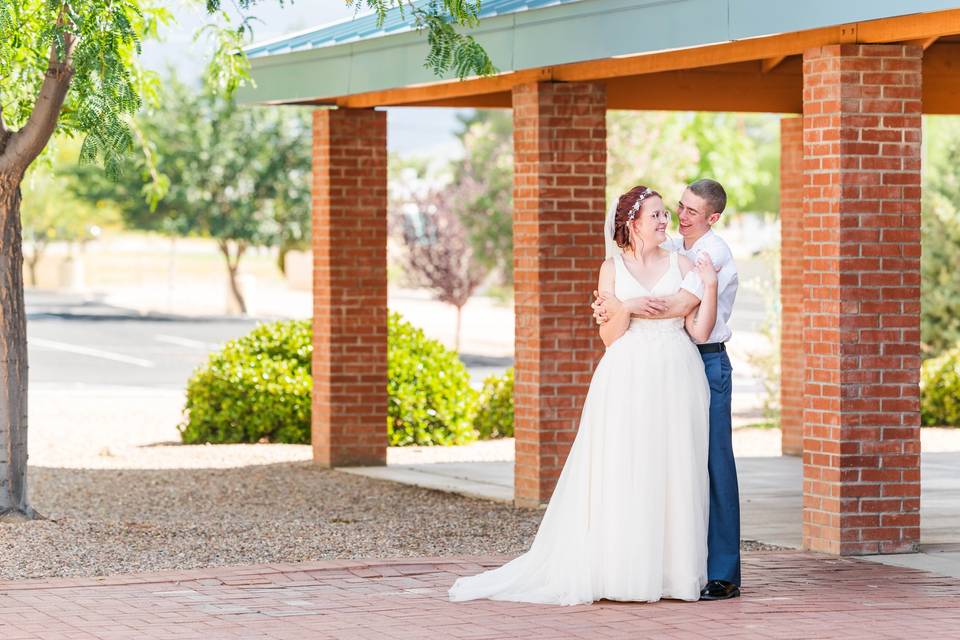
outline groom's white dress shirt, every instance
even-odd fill
[[[706,343],[725,342],[730,339],[732,332],[728,325],[738,288],[738,272],[730,249],[726,242],[711,229],[695,242],[690,249],[685,249],[682,237],[668,239],[662,246],[669,250],[675,250],[695,262],[701,252],[706,252],[710,257],[715,267],[719,268],[718,275],[717,321]],[[681,288],[690,292],[699,299],[703,298],[704,288],[702,282],[695,272],[691,271],[684,280]]]

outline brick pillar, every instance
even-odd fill
[[[781,237],[781,382],[780,401],[781,407],[782,453],[788,455],[800,455],[802,451],[803,395],[803,377],[804,351],[802,335],[803,321],[803,212],[802,183],[803,161],[802,118],[781,118],[780,211]]]
[[[373,110],[321,109],[314,112],[312,229],[314,314],[313,323],[313,359],[312,442],[315,461],[326,467],[386,464],[386,414],[387,276],[386,271],[387,205],[387,173],[386,112]]]
[[[914,551],[920,536],[919,338],[920,236],[921,48],[902,45],[833,45],[804,53],[804,329],[805,363],[803,540],[805,548],[836,554],[892,553]]]
[[[516,367],[515,390],[515,502],[522,506],[535,506],[549,499],[577,430],[582,403],[601,348],[589,307],[591,293],[596,287],[597,275],[604,256],[603,239],[606,173],[606,93],[602,83],[544,83],[521,84],[513,89],[515,167],[514,180],[515,357]]]

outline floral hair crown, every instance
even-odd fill
[[[627,217],[627,222],[632,222],[635,218],[637,213],[641,207],[645,198],[653,194],[653,190],[649,188],[645,188],[629,211]]]

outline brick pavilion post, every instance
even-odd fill
[[[386,462],[386,413],[387,283],[386,260],[387,220],[387,165],[386,112],[356,109],[320,109],[314,112],[312,223],[314,316],[313,321],[313,361],[312,440],[314,460],[323,466],[382,465]]]
[[[921,48],[911,45],[849,45],[809,49],[804,55],[804,294],[805,402],[803,416],[803,545],[812,550],[845,555],[915,551],[920,535],[919,347],[921,140]]]
[[[603,222],[605,210],[606,160],[606,93],[603,84],[542,82],[515,86],[512,93],[514,126],[515,172],[514,176],[515,362],[515,433],[516,439],[515,504],[533,507],[549,499],[576,433],[585,392],[602,349],[590,311],[590,299],[603,258]]]
[[[781,408],[782,452],[787,455],[800,455],[802,451],[804,352],[802,332],[803,322],[803,218],[802,175],[803,171],[802,118],[786,117],[781,120],[780,216],[781,232],[781,372],[781,385],[780,400]]]

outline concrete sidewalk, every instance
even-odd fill
[[[888,638],[954,639],[960,624],[960,583],[931,574],[849,558],[836,558],[801,552],[756,552],[745,554],[743,598],[710,604],[663,601],[654,604],[605,602],[567,607],[484,601],[449,603],[446,592],[455,579],[503,563],[504,557],[461,557],[408,559],[389,561],[333,561],[284,565],[268,565],[97,578],[0,582],[0,636],[7,640],[60,638],[164,640],[169,639],[412,639],[605,638],[809,638],[846,640]]]

